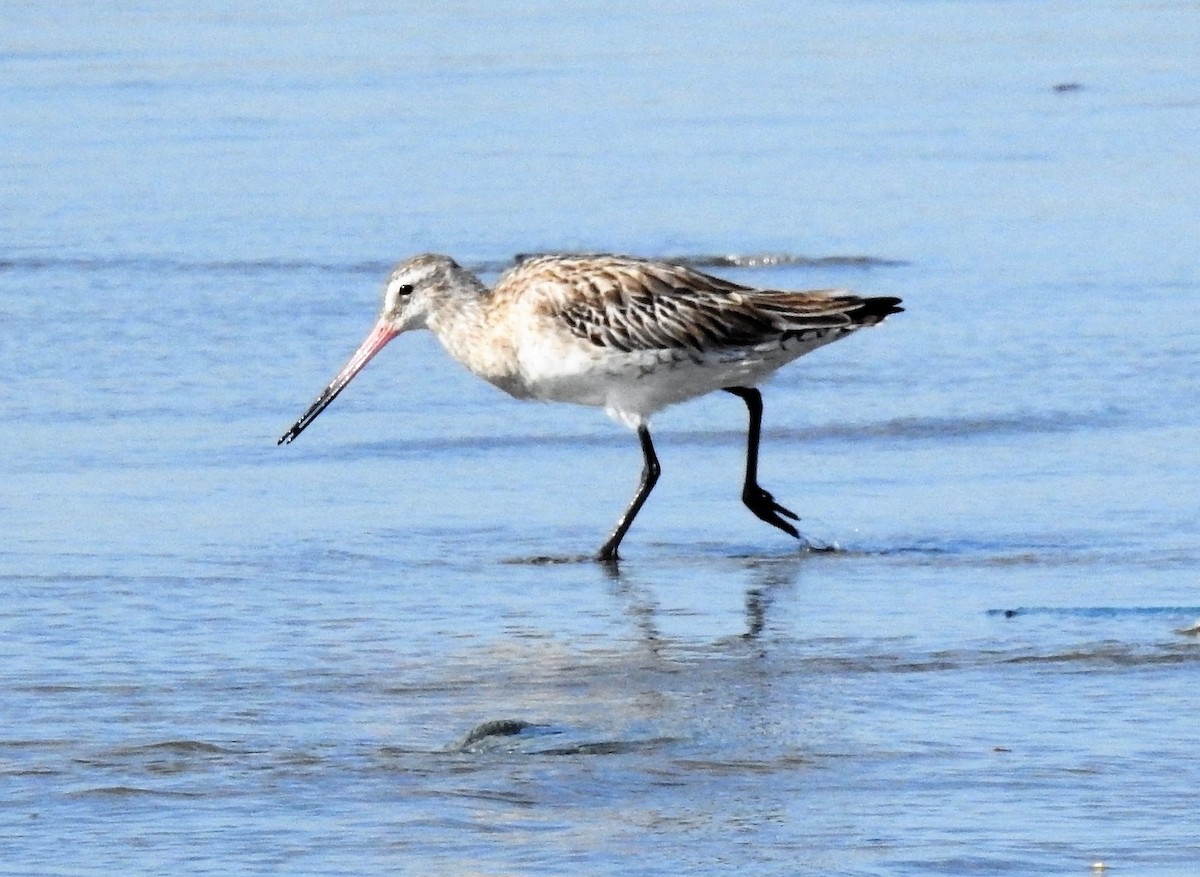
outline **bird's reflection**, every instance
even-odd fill
[[[745,557],[732,559],[745,581],[745,630],[735,635],[746,641],[758,641],[769,625],[769,612],[777,594],[796,585],[805,560],[803,553],[774,557]],[[639,633],[639,639],[651,654],[658,656],[669,639],[663,635],[658,622],[660,607],[652,580],[651,570],[644,567],[611,563],[600,566],[610,584],[611,592],[622,604],[625,612]]]
[[[743,638],[750,640],[758,639],[766,628],[769,609],[777,593],[794,585],[799,577],[803,555],[797,554],[774,558],[748,558],[746,567],[750,580],[746,593],[745,606],[747,626]]]
[[[664,641],[655,617],[658,610],[658,603],[649,587],[638,577],[625,573],[618,562],[599,564],[609,581],[611,590],[624,606],[626,613],[640,633],[640,639],[652,655],[658,657]]]

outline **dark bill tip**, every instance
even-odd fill
[[[376,353],[396,335],[397,331],[381,318],[371,332],[351,358],[304,413],[277,441],[277,445],[290,443],[329,405]]]
[[[328,386],[305,412],[277,441],[277,445],[287,444],[291,442],[331,403],[348,381],[336,382]]]

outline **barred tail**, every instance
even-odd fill
[[[860,304],[847,312],[856,326],[871,326],[881,322],[889,316],[901,312],[905,309],[900,307],[901,299],[894,297],[873,297],[863,299]]]

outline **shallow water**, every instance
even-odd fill
[[[453,4],[422,12],[364,4],[336,12],[302,3],[274,13],[233,6],[29,6],[8,10],[0,44],[0,276],[5,394],[0,515],[0,874],[424,873],[1080,874],[1102,860],[1116,873],[1192,875],[1200,858],[1194,694],[1200,675],[1197,508],[1200,467],[1197,156],[1200,27],[1189,4],[948,4],[701,5]],[[615,250],[692,260],[737,280],[780,287],[837,286],[905,298],[906,313],[795,364],[767,387],[762,482],[801,517],[810,552],[752,518],[738,502],[745,413],[738,401],[717,395],[660,414],[654,431],[665,475],[627,538],[618,572],[572,559],[598,546],[631,493],[641,461],[634,438],[592,410],[515,403],[464,374],[424,335],[397,340],[293,447],[274,444],[367,331],[389,263],[415,251],[444,250],[492,275],[519,254],[555,250]]]

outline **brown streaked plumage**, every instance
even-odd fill
[[[300,419],[278,441],[291,442],[332,401],[367,362],[396,334],[421,327],[432,330],[453,358],[480,377],[516,397],[597,406],[638,433],[645,464],[636,494],[597,556],[602,561],[616,561],[620,543],[661,472],[648,429],[649,416],[664,407],[720,389],[741,397],[750,413],[743,501],[757,517],[798,538],[797,529],[783,518],[798,519],[757,484],[757,458],[762,414],[761,395],[753,386],[793,359],[902,310],[899,298],[861,298],[843,290],[783,291],[754,289],[678,265],[620,256],[541,256],[508,270],[491,290],[447,256],[425,254],[410,259],[395,267],[385,287],[382,313],[368,338]]]

